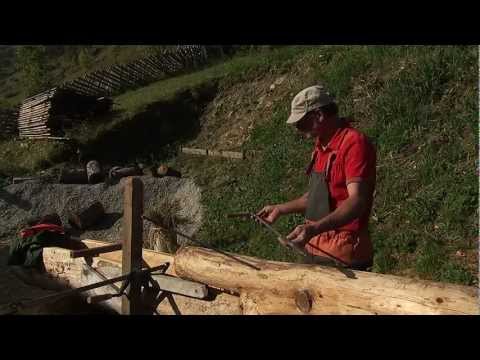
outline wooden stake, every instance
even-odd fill
[[[140,178],[136,177],[128,177],[125,182],[124,195],[123,243],[122,266],[122,273],[127,274],[133,271],[142,269],[142,240],[143,222],[141,217],[143,213],[143,184]],[[122,314],[137,314],[141,313],[141,284],[136,278],[132,277],[128,288],[129,298],[122,296]]]

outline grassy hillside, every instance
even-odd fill
[[[356,120],[354,124],[372,138],[378,149],[377,187],[371,223],[371,229],[375,250],[374,271],[465,284],[477,284],[478,262],[478,48],[469,46],[324,46],[310,47],[290,46],[272,50],[256,50],[198,72],[159,82],[116,98],[115,114],[109,118],[83,124],[74,132],[84,147],[103,151],[104,160],[119,161],[113,154],[128,140],[132,142],[123,156],[125,161],[166,162],[182,171],[185,176],[194,177],[202,187],[206,218],[199,237],[230,251],[272,259],[295,261],[297,257],[278,246],[272,235],[253,224],[224,218],[228,212],[256,210],[266,204],[286,201],[303,193],[308,182],[303,173],[313,144],[301,140],[293,130],[285,124],[291,99],[296,91],[322,81],[337,95],[342,115],[352,116]],[[66,160],[71,154],[65,145],[36,143],[8,142],[0,146],[2,157],[0,173],[27,173]],[[205,158],[177,154],[175,148],[181,144],[218,149],[237,149],[256,150],[256,155],[247,161]],[[161,139],[160,123],[171,123],[179,113],[185,126],[190,118],[196,125],[195,132],[170,138],[156,147],[151,136],[137,128],[157,129]],[[278,229],[286,235],[301,219],[298,215],[279,220]],[[35,160],[28,160],[23,154],[35,154]],[[162,109],[169,109],[170,120]]]
[[[45,63],[45,79],[48,85],[54,86],[66,81],[82,75],[86,72],[95,70],[118,62],[124,63],[137,58],[143,54],[149,48],[146,46],[46,46],[44,59]],[[21,72],[17,63],[16,52],[17,46],[0,46],[0,105],[7,106],[11,106],[20,103],[25,97],[25,90],[22,85],[21,76]]]

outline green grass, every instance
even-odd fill
[[[214,64],[200,71],[170,79],[121,95],[115,99],[117,115],[95,125],[89,125],[77,134],[86,143],[108,136],[126,124],[133,127],[141,114],[147,114],[152,105],[176,100],[182,92],[217,82],[219,99],[232,85],[243,84],[246,94],[236,94],[235,102],[221,112],[226,114],[237,107],[250,106],[252,100],[247,92],[253,80],[284,75],[292,81],[277,95],[272,95],[272,109],[265,121],[258,122],[243,149],[259,150],[254,160],[244,161],[175,155],[175,146],[181,144],[181,139],[146,159],[152,163],[166,162],[196,180],[203,190],[203,201],[206,210],[204,223],[199,237],[227,250],[274,260],[297,261],[297,256],[281,248],[271,234],[252,222],[228,219],[224,216],[230,212],[257,210],[266,204],[287,201],[302,194],[306,190],[307,179],[303,174],[313,143],[300,140],[293,130],[285,124],[292,94],[304,87],[322,81],[338,96],[341,114],[355,117],[355,125],[371,137],[378,149],[377,189],[370,228],[375,250],[374,271],[470,285],[478,283],[478,122],[478,61],[477,48],[472,46],[288,46],[268,51],[253,52]],[[285,234],[303,219],[299,216],[288,216],[278,222],[278,229]],[[470,254],[466,259],[454,256],[458,249]],[[50,149],[51,155],[59,150]]]

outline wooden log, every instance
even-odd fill
[[[155,73],[151,71],[149,66],[147,66],[141,59],[132,63],[131,65],[138,71],[143,74],[145,81],[150,82],[155,80],[156,78]]]
[[[109,177],[113,179],[119,179],[125,177],[142,175],[142,170],[137,167],[127,167],[123,168],[119,167],[113,167],[109,172]]]
[[[103,71],[95,72],[90,75],[95,78],[103,84],[104,84],[109,87],[114,88],[119,86],[120,84],[115,80],[114,80],[108,76],[108,74],[104,69]]]
[[[143,75],[140,73],[129,64],[127,63],[128,64],[119,65],[124,68],[127,73],[128,73],[130,77],[134,78],[137,83],[142,81],[143,79]]]
[[[46,134],[48,135],[25,135],[19,134],[19,138],[24,139],[29,139],[33,140],[42,139],[47,139],[50,135]]]
[[[101,167],[99,162],[95,160],[92,160],[87,163],[86,167],[88,182],[91,184],[95,184],[100,182],[103,180],[103,176]]]
[[[34,135],[35,134],[39,134],[50,133],[50,129],[46,128],[47,129],[38,129],[24,130],[20,130],[19,133],[22,134],[30,134]]]
[[[45,96],[45,97],[38,100],[36,100],[28,102],[23,102],[21,106],[20,107],[20,111],[26,111],[37,108],[40,108],[49,104],[53,96]]]
[[[122,73],[124,78],[129,80],[132,84],[132,85],[136,85],[137,83],[137,79],[125,65],[119,64],[116,67],[117,70]]]
[[[19,128],[17,129],[23,129],[37,127],[48,127],[48,121],[42,120],[38,120],[40,121],[36,121],[28,123],[27,122],[19,123],[17,127]]]
[[[50,101],[47,105],[40,107],[35,107],[27,109],[22,109],[19,113],[18,119],[24,117],[38,114],[42,114],[48,112],[51,108],[52,107]]]
[[[30,111],[47,107],[51,106],[51,101],[52,97],[46,97],[40,101],[38,101],[27,103],[22,103],[22,104],[19,109],[19,112],[26,111]]]
[[[22,131],[18,133],[24,136],[31,135],[51,135],[50,131],[46,130],[37,130],[39,131],[34,131],[24,132]]]
[[[83,94],[87,96],[91,96],[92,92],[92,89],[87,85],[89,84],[82,79],[76,79],[76,80],[72,82],[71,87],[77,91],[82,91]]]
[[[89,91],[84,89],[83,87],[79,86],[73,81],[74,82],[64,83],[64,85],[62,86],[65,90],[66,89],[73,91],[78,94],[86,96],[90,96],[90,92]]]
[[[109,67],[106,71],[106,76],[112,81],[116,83],[115,87],[115,91],[120,91],[125,88],[125,86],[124,82],[121,77],[120,77],[114,73],[111,69],[111,67]]]
[[[25,136],[33,136],[31,137],[38,136],[50,136],[52,135],[50,131],[48,130],[47,130],[43,132],[33,133],[27,133],[29,132],[23,133],[25,132],[19,132],[19,135],[20,137]]]
[[[141,217],[143,213],[143,195],[144,191],[141,179],[137,177],[128,177],[125,183],[124,192],[123,242],[122,257],[122,274],[125,275],[142,268],[142,261],[143,223]],[[146,310],[142,308],[141,297],[141,283],[138,278],[133,277],[130,282],[129,289],[129,297],[122,297],[122,314],[128,315],[141,314]]]
[[[71,141],[71,138],[58,136],[37,136],[39,137],[31,136],[20,136],[21,138],[25,138],[35,140],[50,140],[67,141]]]
[[[50,89],[49,89],[37,94],[24,99],[24,102],[28,102],[40,99],[44,97],[53,95],[56,92],[57,88],[55,87]]]
[[[207,155],[213,157],[222,157],[222,151],[214,150],[207,150]]]
[[[86,184],[88,183],[88,179],[86,169],[62,169],[61,171],[58,179],[59,183],[70,184]]]
[[[27,134],[21,133],[19,133],[19,137],[24,138],[22,137],[31,138],[42,138],[53,135],[49,132],[43,132],[41,133],[33,134],[25,133]]]
[[[49,131],[51,130],[50,127],[43,125],[34,125],[36,126],[22,128],[18,128],[18,131],[21,132],[28,132],[32,130],[34,131],[37,130]]]
[[[121,85],[123,85],[124,81],[123,78],[114,72],[113,66],[109,66],[111,67],[108,67],[106,71],[107,71],[108,76],[115,80],[116,81]]]
[[[51,117],[50,114],[41,114],[41,115],[19,119],[17,120],[17,124],[20,125],[28,125],[34,123],[40,123],[42,122],[47,123]]]
[[[122,249],[122,243],[114,243],[116,244],[107,245],[93,248],[89,249],[71,250],[70,253],[70,258],[87,257],[95,257],[99,255],[100,254],[120,250]]]
[[[165,72],[163,71],[163,67],[156,61],[154,56],[151,56],[145,59],[145,60],[159,73],[163,76],[165,76]]]
[[[18,122],[18,126],[26,126],[36,124],[48,124],[49,122],[50,117],[49,116],[47,117],[36,118],[29,120],[23,120]]]
[[[126,64],[125,67],[136,77],[138,81],[143,82],[145,81],[148,74],[145,73],[140,71],[132,64]]]
[[[280,293],[296,308],[295,295],[301,290],[308,290],[312,297],[312,313],[323,311],[334,314],[345,313],[347,308],[349,312],[384,314],[479,314],[477,289],[473,287],[404,278],[396,276],[346,270],[318,265],[293,264],[269,261],[243,256],[234,256],[261,269],[255,270],[219,253],[206,249],[191,247],[184,247],[175,254],[175,272],[180,277],[218,287],[225,288],[240,292],[241,290]]]
[[[120,76],[125,85],[129,88],[136,86],[136,82],[124,68],[119,65],[115,66],[115,73],[119,75],[117,76]]]
[[[40,113],[31,115],[25,115],[18,118],[17,121],[19,123],[27,123],[38,120],[46,120],[49,118],[50,114],[49,112],[42,112],[44,113]]]
[[[222,151],[222,156],[225,157],[235,159],[244,159],[244,153],[242,152],[226,151]]]
[[[41,129],[45,130],[49,129],[49,127],[43,124],[38,124],[40,125],[36,125],[26,126],[18,127],[18,130],[23,131],[33,130],[37,130]]]
[[[87,74],[85,77],[85,81],[87,82],[89,87],[97,94],[97,96],[101,95],[105,95],[105,90],[101,80],[99,80],[96,78],[91,74]]]
[[[155,79],[157,79],[162,76],[163,76],[163,72],[159,71],[157,67],[155,67],[149,62],[145,59],[141,59],[140,62],[140,63],[146,70],[152,74]]]
[[[20,118],[25,115],[32,115],[40,113],[48,112],[52,107],[51,102],[50,102],[44,106],[39,107],[35,107],[28,109],[22,109],[19,113],[19,118]]]
[[[134,86],[137,84],[132,80],[131,80],[128,73],[117,65],[113,67],[112,66],[111,72],[117,76],[121,79],[123,85],[127,88],[132,87],[130,86]]]
[[[49,127],[45,125],[33,125],[31,126],[19,127],[18,130],[22,132],[37,131],[41,130],[44,131],[48,131],[49,129]]]
[[[160,177],[168,176],[181,178],[181,173],[178,171],[166,165],[160,165],[157,170],[157,175]]]
[[[207,155],[207,150],[205,149],[198,149],[182,147],[181,150],[181,152],[186,154],[203,155]]]
[[[12,182],[14,184],[22,183],[22,182],[34,180],[38,180],[41,178],[39,177],[13,177]]]
[[[82,209],[76,213],[71,212],[68,217],[68,221],[70,225],[78,229],[85,230],[99,222],[105,216],[105,212],[103,206],[99,201],[96,201]]]
[[[99,93],[105,92],[104,91],[104,86],[102,86],[102,81],[93,76],[93,74],[91,73],[85,76],[85,80],[90,88]]]
[[[95,90],[91,87],[88,81],[82,78],[78,78],[74,83],[77,88],[80,88],[84,90],[84,93],[89,94],[86,96],[92,96],[95,94]]]

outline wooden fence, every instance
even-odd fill
[[[43,138],[56,138],[62,136],[64,125],[71,125],[72,121],[87,115],[99,108],[109,109],[110,102],[104,98],[121,93],[127,90],[134,89],[173,75],[185,70],[197,67],[205,63],[208,57],[205,46],[187,45],[189,46],[178,46],[169,50],[165,50],[159,54],[148,56],[126,64],[117,64],[101,70],[86,74],[79,78],[25,99],[18,110],[18,135],[22,138],[38,139]],[[81,105],[70,107],[77,109],[77,114],[65,110],[69,103],[76,102]]]
[[[181,71],[199,66],[205,63],[207,59],[206,47],[202,46],[190,46],[179,46],[170,50],[164,50],[162,53],[145,57],[126,64],[119,64],[87,74],[72,81],[63,83],[60,88],[70,89],[84,95],[97,96],[112,96],[134,88],[140,87],[159,80],[176,74]]]

